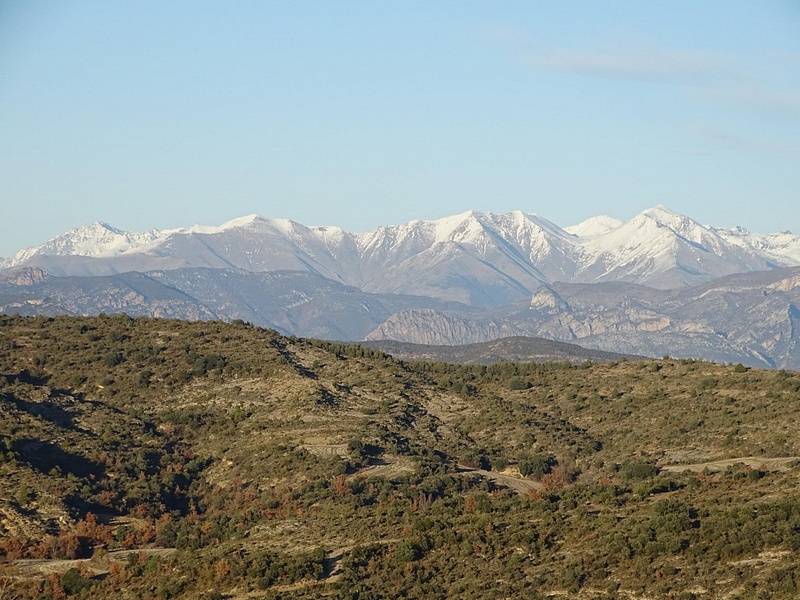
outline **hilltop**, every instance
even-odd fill
[[[566,361],[574,363],[585,361],[613,362],[623,359],[642,359],[646,357],[633,355],[628,356],[616,353],[589,349],[577,345],[541,338],[516,336],[498,339],[486,342],[463,345],[430,345],[407,343],[391,340],[362,341],[361,346],[378,349],[387,353],[398,359],[465,364],[493,364],[499,362],[551,362]]]

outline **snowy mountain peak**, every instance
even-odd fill
[[[74,228],[48,241],[53,241],[58,239],[80,241],[85,240],[120,236],[125,234],[126,232],[113,227],[107,223],[101,221],[97,221],[89,225]]]
[[[116,235],[125,235],[124,231],[117,229],[107,223],[100,221],[98,221],[88,226],[76,228],[70,231],[75,234],[88,233],[86,234],[98,233],[102,234],[106,232]]]
[[[657,206],[644,211],[632,219],[627,223],[635,223],[641,227],[648,227],[648,222],[669,229],[674,233],[686,239],[699,244],[710,237],[718,237],[712,229],[704,226],[683,214],[672,211],[662,205]]]
[[[605,215],[600,215],[588,219],[576,225],[564,228],[569,233],[578,237],[590,237],[604,234],[617,228],[622,225],[624,221]]]
[[[464,242],[474,241],[479,235],[485,231],[485,227],[482,221],[483,214],[471,210],[460,214],[440,219],[433,221],[435,236],[435,242],[455,241]]]
[[[655,218],[665,218],[667,219],[675,217],[681,217],[685,216],[670,209],[662,204],[658,204],[655,206],[645,210],[640,213]]]
[[[642,212],[636,217],[650,219],[662,225],[670,227],[680,226],[684,226],[688,223],[695,223],[683,214],[673,211],[662,205],[658,205]]]
[[[164,232],[169,234],[180,233],[193,233],[211,235],[219,233],[228,230],[262,225],[268,222],[268,220],[256,214],[252,214],[244,217],[236,218],[226,222],[219,226],[208,226],[196,224],[188,228],[177,229]]]
[[[252,225],[259,225],[264,223],[268,220],[256,214],[252,214],[250,215],[233,219],[221,225],[218,229],[222,230],[245,227]]]
[[[762,252],[742,239],[735,241],[726,238],[713,228],[704,226],[684,215],[659,205],[635,216],[618,227],[603,234],[578,238],[585,249],[597,258],[586,272],[595,272],[598,265],[604,267],[592,281],[624,280],[659,287],[680,287],[735,273],[769,269],[779,264],[785,265],[786,261],[773,261]]]
[[[730,244],[753,251],[765,257],[771,264],[781,266],[795,266],[800,265],[800,236],[785,232],[770,234],[764,234],[752,233],[743,227],[737,226],[732,229],[712,228],[714,232]]]
[[[516,211],[522,216],[519,219],[519,224],[524,227],[529,228],[533,228],[541,232],[543,232],[551,236],[555,236],[561,238],[565,238],[569,236],[564,229],[545,218],[535,213],[524,213],[520,211]]]
[[[728,230],[704,226],[659,204],[624,222],[602,214],[565,229],[536,214],[517,211],[501,214],[473,210],[434,220],[417,220],[395,226],[383,226],[367,233],[353,234],[337,227],[307,226],[287,219],[265,218],[255,214],[231,220],[219,226],[201,226],[131,234],[100,222],[68,231],[39,246],[23,250],[0,264],[0,269],[23,264],[52,268],[51,274],[101,274],[135,270],[172,269],[184,266],[243,269],[256,272],[280,270],[306,270],[371,292],[414,293],[462,301],[491,303],[525,294],[543,282],[564,281],[587,282],[624,280],[658,287],[681,287],[733,273],[800,265],[800,237],[788,233],[761,235],[740,228]],[[68,261],[66,257],[91,257],[95,260]]]
[[[42,245],[22,250],[0,263],[0,268],[6,268],[20,264],[36,256],[45,255],[52,255],[63,256],[67,255],[82,256],[109,257],[115,256],[158,239],[161,233],[156,230],[140,233],[129,233],[115,228],[103,222],[96,222],[90,225],[71,229],[64,233],[49,240]]]

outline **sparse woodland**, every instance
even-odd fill
[[[800,591],[800,374],[669,358],[601,364],[532,363],[465,366],[397,361],[380,351],[336,343],[285,337],[244,323],[190,322],[102,315],[95,318],[0,317],[0,600],[228,598],[547,598],[797,598]]]

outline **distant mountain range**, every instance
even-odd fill
[[[529,297],[542,283],[562,282],[585,283],[624,281],[666,289],[702,283],[730,274],[800,265],[800,237],[788,233],[768,235],[752,234],[742,229],[726,230],[705,226],[658,205],[625,222],[601,215],[565,230],[539,216],[518,211],[501,215],[472,211],[447,218],[382,227],[368,233],[353,234],[335,227],[309,227],[287,220],[248,216],[217,227],[200,227],[130,234],[101,223],[69,231],[37,247],[25,249],[0,263],[0,269],[23,265],[37,266],[54,276],[91,276],[185,268],[239,269],[252,272],[305,271],[372,293],[408,294],[456,301],[476,306],[495,306]]]
[[[659,205],[623,222],[603,215],[564,229],[539,216],[518,211],[500,215],[473,211],[433,221],[416,221],[356,235],[335,227],[310,227],[286,220],[249,216],[218,226],[131,233],[100,223],[69,231],[37,247],[23,250],[0,262],[0,310],[10,314],[95,314],[101,311],[195,319],[242,319],[290,334],[343,340],[388,339],[425,344],[465,344],[518,335],[537,336],[573,342],[601,350],[633,354],[699,357],[764,366],[800,368],[795,325],[798,316],[796,283],[800,257],[800,237],[787,232],[767,235],[705,226]]]
[[[456,345],[477,343],[513,335],[534,336],[577,343],[587,348],[648,356],[699,357],[720,362],[741,363],[752,366],[800,369],[800,267],[727,276],[708,284],[673,290],[660,290],[622,282],[595,284],[555,284],[540,287],[529,304],[520,303],[485,312],[477,318],[429,309],[414,309],[396,313],[367,336],[369,340],[390,339],[417,344]]]

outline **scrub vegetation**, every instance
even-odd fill
[[[673,359],[603,363],[498,363],[490,366],[398,361],[380,351],[353,345],[285,337],[244,323],[190,322],[102,315],[95,318],[0,317],[0,599],[343,598],[706,598],[797,598],[800,591],[800,374]]]

